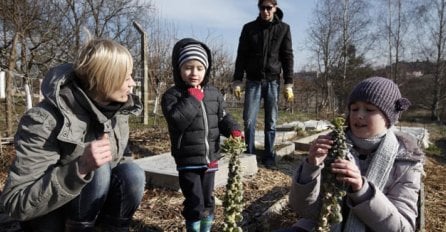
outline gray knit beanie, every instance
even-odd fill
[[[371,103],[376,106],[385,114],[390,125],[394,125],[398,119],[401,112],[407,110],[411,104],[409,100],[402,97],[399,89],[397,85],[391,80],[386,78],[380,77],[372,77],[361,81],[354,87],[349,97],[348,102],[348,109],[350,110],[351,104],[357,101],[362,101],[366,102]]]
[[[207,69],[209,65],[207,52],[206,51],[200,44],[189,44],[180,50],[179,58],[178,62],[180,68],[185,63],[190,60],[197,60],[201,62],[204,66],[206,70]]]

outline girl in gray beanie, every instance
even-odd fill
[[[359,82],[353,89],[348,100],[347,128],[346,132],[349,149],[347,160],[337,160],[329,167],[333,173],[337,175],[337,180],[344,183],[347,188],[347,193],[342,204],[343,219],[342,223],[333,225],[330,231],[415,231],[418,213],[417,203],[419,197],[420,185],[423,172],[423,163],[424,155],[412,136],[400,132],[396,132],[391,128],[397,121],[402,111],[407,110],[410,105],[409,100],[402,97],[397,85],[391,80],[380,77],[372,77]],[[300,163],[293,178],[290,196],[290,204],[301,218],[295,225],[298,231],[312,231],[316,225],[321,207],[320,187],[322,182],[321,177],[321,171],[324,166],[324,161],[333,143],[331,135],[320,136],[311,144],[308,156],[304,161]]]
[[[350,105],[355,102],[360,101],[367,102],[372,104],[379,108],[384,114],[386,116],[388,127],[394,125],[397,121],[402,111],[407,110],[410,105],[410,101],[407,99],[402,97],[399,89],[397,85],[391,80],[386,78],[380,77],[372,77],[362,81],[356,85],[350,95],[348,101],[348,106],[350,111]]]

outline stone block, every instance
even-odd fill
[[[139,159],[135,159],[134,162],[140,166],[146,172],[146,185],[165,188],[179,191],[180,189],[178,179],[178,172],[176,169],[176,165],[173,158],[170,153],[164,153],[159,155],[147,157]],[[242,173],[243,177],[251,176],[256,174],[258,170],[257,165],[256,156],[251,154],[241,154],[240,161],[241,159]],[[215,187],[226,186],[228,175],[229,158],[225,156],[219,162],[219,171],[217,171],[215,178]]]
[[[276,145],[278,147],[276,150],[276,162],[282,159],[285,156],[294,153],[295,149],[295,143],[289,141]]]
[[[306,137],[298,139],[294,141],[296,151],[297,150],[304,151],[308,151],[309,147],[311,142],[321,135],[325,135],[331,132],[331,130],[327,130]]]
[[[276,144],[279,144],[290,140],[296,137],[297,133],[297,131],[276,131],[276,136],[275,140]],[[255,134],[255,144],[256,148],[263,148],[264,146],[264,132],[262,131],[256,131]],[[225,139],[222,137],[221,141],[223,141]]]
[[[302,122],[298,121],[295,121],[287,123],[280,125],[279,124],[276,128],[277,131],[291,131],[304,130],[305,128],[305,124]]]
[[[419,146],[424,149],[428,148],[430,144],[429,137],[429,133],[427,129],[419,127],[406,127],[396,126],[395,125],[394,130],[397,130],[408,133],[409,134],[416,138]]]
[[[329,129],[332,125],[329,121],[319,120],[309,120],[304,122],[306,132],[307,131],[323,131]]]

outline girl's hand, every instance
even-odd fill
[[[320,165],[325,159],[327,155],[330,148],[332,147],[333,141],[329,135],[321,135],[311,143],[309,151],[308,162],[313,165]]]
[[[353,192],[357,192],[358,191],[362,188],[363,184],[363,180],[360,171],[356,165],[351,161],[347,160],[336,159],[332,164],[331,167],[332,172],[336,175],[336,179],[344,183],[348,186],[350,186]]]
[[[112,156],[111,147],[109,139],[109,134],[105,133],[98,139],[91,142],[86,148],[83,154],[78,161],[79,171],[82,177],[86,176],[89,172],[93,171],[112,160]]]

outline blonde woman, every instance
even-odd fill
[[[20,221],[24,231],[93,231],[94,227],[100,225],[106,231],[128,231],[131,218],[139,205],[143,195],[145,180],[144,171],[131,161],[124,161],[123,154],[128,142],[129,131],[128,120],[129,114],[138,114],[141,110],[141,102],[132,92],[135,83],[132,77],[133,60],[128,50],[120,44],[108,39],[90,39],[82,49],[75,63],[61,65],[51,69],[43,80],[42,91],[45,97],[43,101],[25,113],[20,122],[15,137],[16,158],[11,167],[8,178],[0,199],[3,208],[11,217]]]

